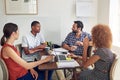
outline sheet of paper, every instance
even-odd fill
[[[57,62],[58,69],[59,68],[70,67],[74,68],[75,67],[80,66],[77,61],[73,61],[71,62]]]
[[[67,52],[69,51],[63,48],[56,48],[54,49],[53,50],[53,51],[58,52]]]
[[[52,55],[61,55],[63,53],[59,51],[53,51],[49,53]],[[68,51],[67,54],[64,55],[70,54]]]
[[[48,55],[43,55],[41,58],[41,60],[45,59],[47,56]],[[54,58],[55,58],[54,56],[53,59],[50,61],[48,62],[54,62]]]
[[[41,58],[42,61],[44,59],[48,56],[45,55],[44,54]]]

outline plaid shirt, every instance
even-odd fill
[[[82,32],[81,36],[79,37],[81,38],[76,38],[76,34],[72,32],[70,33],[69,33],[65,39],[65,41],[61,44],[66,44],[70,46],[74,46],[76,42],[76,41],[80,41],[83,42],[83,40],[87,35],[88,37],[90,42],[91,38],[90,34],[86,33],[87,32]],[[72,52],[77,55],[82,55],[83,51],[83,46],[77,46],[77,49],[74,51]]]

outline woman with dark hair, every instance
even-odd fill
[[[83,71],[80,72],[79,80],[109,80],[109,73],[112,63],[114,60],[114,56],[111,50],[110,50],[112,43],[112,34],[110,29],[109,26],[100,24],[98,25],[97,25],[93,27],[91,32],[92,34],[92,39],[93,47],[95,48],[93,56],[91,56],[88,60],[86,57],[87,50],[89,42],[88,38],[85,38],[83,42],[84,46],[83,44],[84,48],[84,50],[83,54],[86,55],[82,57],[83,63]],[[93,70],[85,70],[85,68],[86,68],[92,64],[96,65],[95,66]],[[79,57],[73,54],[68,55],[74,58],[82,58],[80,57]]]
[[[15,40],[17,40],[19,36],[18,27],[16,24],[12,23],[8,23],[6,24],[5,25],[3,29],[3,32],[4,34],[1,40],[2,49],[1,50],[1,57],[5,62],[7,66],[9,74],[9,80],[44,80],[42,79],[41,79],[39,74],[35,73],[33,75],[33,73],[31,74],[29,70],[28,72],[28,69],[33,70],[32,67],[33,68],[39,65],[49,61],[52,60],[53,56],[49,56],[46,58],[45,59],[34,62],[30,62],[28,63],[21,58],[20,59],[20,54],[14,46],[14,44],[13,46]],[[33,72],[35,71],[31,71]]]

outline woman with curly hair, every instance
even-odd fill
[[[83,71],[80,72],[79,80],[109,80],[109,73],[112,63],[114,60],[114,56],[111,50],[110,50],[112,43],[112,34],[110,29],[109,26],[100,24],[97,25],[93,27],[91,32],[92,34],[92,39],[93,47],[95,48],[94,53],[88,60],[86,57],[86,55],[89,42],[88,38],[85,38],[83,42],[84,50],[82,60],[83,60]],[[90,65],[92,64],[96,65],[95,66],[93,70],[84,70],[86,68]],[[70,54],[71,57],[76,58],[82,58],[73,54]]]

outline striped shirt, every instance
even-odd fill
[[[76,41],[80,41],[83,42],[83,40],[87,35],[90,41],[91,39],[91,38],[90,34],[86,33],[87,32],[82,32],[82,33],[79,38],[76,38],[76,34],[72,32],[70,33],[69,33],[62,44],[66,44],[70,46],[75,46]],[[83,46],[77,46],[77,49],[74,51],[72,52],[77,55],[82,55],[83,51]]]

